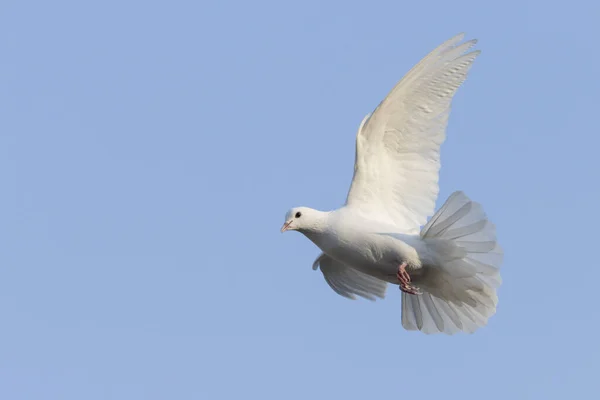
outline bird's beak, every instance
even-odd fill
[[[288,230],[288,229],[292,222],[292,220],[290,220],[285,222],[281,229],[281,233],[282,233]]]

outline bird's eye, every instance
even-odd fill
[[[300,218],[302,214],[300,213],[302,212],[298,212],[295,214],[295,218]]]

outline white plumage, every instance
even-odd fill
[[[499,267],[502,261],[502,253],[496,241],[494,226],[487,219],[480,205],[471,201],[461,192],[453,193],[428,223],[426,218],[433,214],[438,191],[438,179],[440,164],[440,146],[443,142],[453,96],[463,82],[479,51],[467,51],[476,44],[475,39],[459,44],[463,37],[462,33],[447,41],[434,50],[405,75],[373,112],[362,121],[356,139],[356,155],[354,175],[345,206],[335,211],[323,212],[303,207],[289,210],[283,230],[299,230],[324,251],[313,264],[313,269],[320,268],[327,283],[338,294],[353,299],[358,296],[373,300],[384,297],[387,283],[402,284],[398,269],[402,263],[410,277],[411,285],[418,290],[418,294],[402,293],[402,323],[405,329],[434,333],[472,332],[484,325],[495,312],[497,301],[496,290],[500,283]]]

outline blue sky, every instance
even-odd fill
[[[600,171],[598,128],[600,55],[598,47],[600,6],[597,2],[483,1],[380,2],[174,1],[4,1],[0,9],[0,180],[4,188],[0,203],[0,398],[5,399],[363,399],[367,398],[532,399],[596,398],[600,391],[598,281],[597,238]],[[498,314],[475,335],[433,336],[403,331],[400,319],[400,294],[392,286],[384,302],[350,301],[336,295],[310,266],[319,251],[299,233],[279,234],[286,210],[297,204],[332,210],[343,203],[352,174],[355,135],[358,125],[408,69],[439,44],[460,31],[479,39],[482,53],[455,99],[442,159],[439,206],[453,190],[462,190],[485,206],[506,253]]]

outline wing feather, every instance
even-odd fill
[[[313,264],[313,269],[315,270],[320,267],[322,273],[329,286],[337,293],[342,296],[353,300],[358,296],[374,301],[377,297],[384,298],[387,286],[386,282],[365,274],[347,266],[322,253]]]
[[[474,39],[458,45],[465,35],[460,34],[440,45],[408,72],[371,114],[362,121],[356,140],[356,155],[354,175],[346,203],[348,207],[354,208],[366,217],[386,223],[393,223],[407,233],[417,231],[433,213],[438,192],[438,179],[440,164],[440,147],[445,139],[445,133],[453,96],[458,88],[464,81],[473,62],[480,52],[465,53],[477,43]]]

